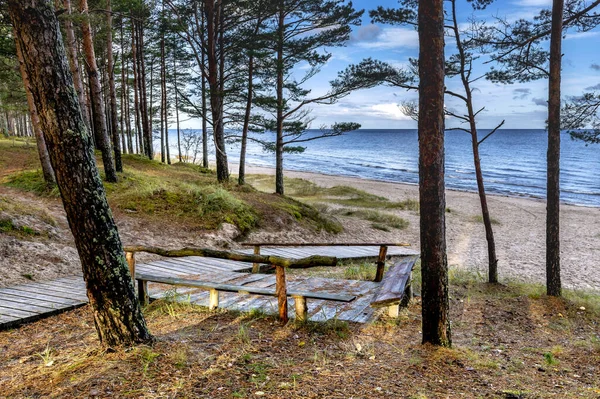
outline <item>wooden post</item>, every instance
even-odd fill
[[[126,260],[128,264],[131,277],[134,282],[135,280],[135,268],[136,264],[135,257],[135,253],[133,252],[127,252],[125,253],[126,257]]]
[[[260,264],[258,263],[253,263],[252,268],[252,273],[259,273],[260,271]],[[256,255],[260,255],[260,247],[259,245],[255,245],[254,248],[254,254]]]
[[[306,297],[302,296],[293,296],[295,305],[296,321],[302,322],[307,320],[307,306]]]
[[[277,265],[276,268],[276,293],[278,300],[278,305],[279,315],[280,321],[285,325],[288,321],[287,294],[285,272],[285,267]]]
[[[138,295],[139,301],[142,306],[146,306],[149,304],[148,287],[148,282],[144,280],[138,280]]]
[[[388,313],[389,317],[393,318],[397,318],[399,315],[399,311],[400,305],[398,304],[393,304],[395,305],[390,305],[388,308]]]
[[[212,310],[218,308],[219,304],[219,292],[215,289],[211,289],[209,292],[209,309]]]
[[[375,282],[380,282],[382,281],[385,268],[385,264],[387,253],[387,249],[389,248],[385,245],[381,245],[380,248],[378,259],[376,263],[377,267],[376,275],[374,281]]]

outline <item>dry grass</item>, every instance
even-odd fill
[[[420,345],[420,306],[417,300],[397,320],[361,325],[335,322],[280,326],[276,320],[261,313],[209,312],[204,308],[184,304],[165,312],[165,302],[157,302],[145,311],[150,328],[159,340],[155,345],[105,351],[99,349],[89,309],[84,308],[0,334],[0,381],[5,397],[37,397],[82,398],[92,396],[130,398],[227,398],[238,397],[297,398],[388,397],[421,398],[457,397],[526,398],[596,398],[600,393],[600,343],[597,313],[578,310],[577,304],[560,299],[522,295],[517,288],[467,282],[453,287],[451,294],[454,349],[441,349]]]

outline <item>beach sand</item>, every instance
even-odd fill
[[[488,195],[490,214],[498,223],[493,225],[496,244],[500,281],[513,279],[534,282],[545,283],[545,201],[529,198],[519,198],[496,195]],[[569,288],[600,291],[600,208],[566,205],[561,205],[561,269],[563,287]],[[447,208],[446,219],[448,262],[451,267],[461,267],[487,275],[487,248],[483,223],[475,218],[481,213],[478,195],[472,192],[447,190],[446,195]],[[408,199],[418,199],[418,186],[340,176],[333,176],[307,172],[285,171],[285,177],[306,179],[320,186],[327,187],[342,185],[354,187],[396,201]],[[419,246],[419,218],[415,211],[397,211],[396,213],[410,222],[408,229],[387,233],[375,230],[366,231],[366,224],[356,226],[357,231],[352,231],[352,226],[344,223],[347,231],[341,234],[337,240],[342,241],[358,240],[372,242],[386,239],[395,242],[407,242],[417,250]],[[274,169],[248,166],[246,174],[274,174]],[[232,165],[232,172],[238,168]]]

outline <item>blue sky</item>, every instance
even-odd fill
[[[365,9],[362,25],[353,29],[351,39],[345,47],[327,49],[333,56],[319,73],[307,82],[305,87],[310,88],[315,96],[325,93],[331,80],[336,78],[337,73],[351,64],[360,62],[364,58],[371,57],[399,66],[407,66],[409,58],[418,58],[418,34],[412,27],[406,27],[372,24],[367,11],[380,5],[387,7],[397,7],[397,0],[353,0],[356,9]],[[503,120],[505,129],[545,129],[547,89],[547,80],[509,85],[495,84],[482,79],[473,84],[475,109],[486,108],[478,117],[478,125],[480,129],[493,128]],[[332,105],[313,105],[311,117],[315,117],[311,127],[316,128],[336,122],[358,122],[365,129],[393,129],[416,128],[416,122],[401,113],[398,105],[404,101],[417,100],[417,93],[382,86],[367,90],[357,91]],[[586,87],[600,86],[600,29],[585,33],[569,32],[563,42],[563,69],[562,82],[563,98],[581,94]],[[550,8],[552,0],[497,0],[485,10],[475,14],[466,0],[457,0],[458,9],[463,23],[471,16],[492,22],[494,16],[515,20],[521,18],[531,18],[543,8]],[[455,99],[447,97],[446,106],[456,111],[462,111],[463,105]],[[458,78],[446,80],[447,87],[462,91]],[[200,121],[192,119],[182,123],[185,128],[200,128]],[[489,66],[481,65],[474,71],[473,76],[483,75]],[[447,127],[457,126],[457,122],[449,117],[446,123]],[[447,42],[446,52],[456,52],[451,43]],[[299,64],[298,73],[302,73],[304,67]]]
[[[330,49],[333,59],[308,84],[315,94],[323,92],[328,82],[347,66],[369,56],[401,66],[407,64],[409,58],[418,56],[418,34],[412,27],[406,27],[372,24],[366,10],[361,26],[354,29],[351,40],[346,47]],[[479,128],[492,128],[505,119],[504,128],[544,128],[546,117],[547,80],[511,85],[498,85],[482,79],[472,85],[476,88],[474,98],[476,109],[485,106],[486,110],[479,117]],[[397,105],[402,101],[416,99],[418,94],[388,87],[379,87],[355,92],[333,105],[316,105],[312,107],[313,128],[339,121],[349,121],[361,123],[363,128],[415,128],[417,123],[401,113]],[[562,82],[563,96],[578,95],[586,88],[600,83],[600,68],[593,69],[592,64],[600,64],[599,40],[600,30],[585,33],[569,32],[563,44],[563,73]],[[530,17],[538,13],[541,8],[551,7],[551,0],[498,0],[482,13],[475,14],[475,18],[492,20],[495,15],[505,17],[511,20]],[[396,7],[398,3],[394,0],[354,0],[355,8],[368,10],[380,5],[387,7]],[[473,11],[465,0],[458,0],[459,11],[465,23]],[[447,99],[446,106],[460,111],[461,104],[453,99]],[[458,79],[449,79],[446,83],[449,88],[460,86]],[[447,126],[457,125],[455,121],[448,119]],[[488,66],[482,66],[478,72],[482,75]],[[446,52],[453,50],[449,42]]]

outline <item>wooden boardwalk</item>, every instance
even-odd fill
[[[0,330],[10,328],[82,306],[87,303],[85,285],[81,276],[71,276],[50,281],[29,283],[0,289]],[[174,276],[207,280],[222,283],[263,287],[275,287],[275,276],[270,274],[250,274],[251,264],[247,263],[221,259],[198,257],[185,257],[183,258],[166,258],[146,264],[137,264],[136,269],[139,273],[167,276]],[[288,289],[307,291],[340,292],[350,293],[358,297],[354,302],[345,303],[317,300],[308,300],[308,313],[311,320],[325,320],[335,317],[341,320],[365,322],[371,318],[373,311],[368,305],[378,284],[366,281],[342,280],[312,277],[288,276]],[[376,258],[380,247],[309,247],[261,248],[261,253],[293,258],[299,258],[317,254],[321,255],[336,256],[341,259],[355,259]],[[220,302],[220,307],[234,310],[247,311],[251,309],[259,309],[267,313],[277,313],[277,299],[272,297],[222,292]],[[200,305],[208,306],[208,292],[191,288],[164,286],[157,284],[149,284],[150,298],[159,298],[168,295]],[[389,247],[388,256],[413,255],[416,251],[401,247]],[[289,298],[289,315],[294,316],[293,299]],[[243,252],[252,252],[252,248]]]

